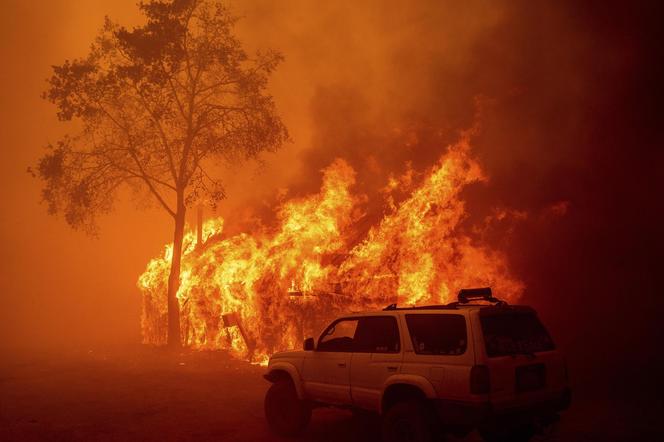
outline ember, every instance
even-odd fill
[[[203,227],[203,247],[197,248],[196,231],[190,231],[185,236],[179,297],[184,345],[202,349],[226,349],[236,357],[261,363],[274,351],[300,347],[303,337],[317,334],[325,323],[340,312],[373,309],[395,302],[402,304],[446,303],[460,287],[491,285],[501,298],[513,301],[523,292],[523,285],[511,275],[501,252],[475,242],[459,226],[466,216],[464,202],[460,197],[461,190],[470,183],[486,180],[478,163],[470,155],[469,134],[465,134],[457,143],[451,146],[404,201],[387,205],[386,214],[358,239],[358,225],[367,223],[362,197],[354,192],[355,172],[344,160],[338,159],[322,171],[323,183],[319,193],[304,198],[287,201],[277,208],[278,225],[223,238],[223,219],[208,220]],[[172,246],[167,244],[164,256],[151,261],[137,283],[143,294],[142,332],[145,343],[164,344],[167,337],[167,312],[166,291]],[[390,201],[390,190],[398,186],[399,178],[393,178],[386,188],[386,199]]]

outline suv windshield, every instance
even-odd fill
[[[554,350],[555,346],[549,334],[536,315],[531,312],[507,312],[495,314],[480,315],[480,318],[488,357],[495,357],[519,354],[530,354],[538,352]]]

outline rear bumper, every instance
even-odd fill
[[[447,425],[476,427],[491,423],[497,419],[504,420],[530,418],[551,415],[569,408],[571,401],[571,390],[567,388],[545,400],[524,406],[496,409],[490,401],[473,403],[440,399],[433,400],[438,415],[443,424]]]

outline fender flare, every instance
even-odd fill
[[[383,386],[380,397],[380,404],[383,403],[384,396],[389,387],[396,384],[404,384],[418,388],[424,394],[427,399],[434,399],[438,397],[435,389],[429,380],[422,376],[410,374],[397,374],[388,378]]]
[[[275,382],[269,377],[274,373],[278,371],[283,371],[287,373],[291,378],[293,382],[297,395],[299,399],[305,399],[304,389],[303,387],[302,380],[297,369],[293,364],[286,362],[278,362],[269,365],[267,373],[264,376],[269,382]]]

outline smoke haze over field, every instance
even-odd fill
[[[232,233],[246,227],[253,216],[269,222],[276,199],[318,191],[322,169],[340,156],[358,171],[356,187],[369,197],[369,210],[382,211],[379,191],[390,176],[429,168],[460,131],[478,125],[472,145],[490,180],[467,189],[468,228],[481,224],[499,208],[518,214],[488,224],[483,239],[507,251],[512,271],[527,285],[523,302],[535,305],[569,352],[572,367],[588,373],[595,362],[584,357],[588,345],[604,354],[617,354],[618,366],[636,354],[659,364],[656,341],[663,337],[657,322],[663,303],[655,291],[661,245],[661,133],[662,67],[656,57],[656,41],[662,41],[659,9],[647,3],[620,5],[616,2],[541,2],[341,1],[329,2],[249,0],[230,3],[241,18],[238,33],[248,50],[270,47],[280,50],[287,57],[272,79],[271,90],[293,140],[279,152],[264,157],[264,165],[223,171],[229,197],[218,209]],[[70,231],[62,219],[50,218],[39,202],[39,183],[24,172],[42,153],[41,147],[67,131],[56,121],[54,108],[39,98],[52,65],[84,55],[106,14],[127,26],[140,20],[134,1],[55,1],[38,4],[12,0],[2,5],[2,143],[0,169],[3,208],[0,217],[1,252],[2,342],[7,347],[68,345],[83,346],[138,340],[140,301],[135,279],[171,239],[170,222],[159,210],[137,210],[129,197],[118,203],[115,213],[103,219],[98,240]],[[647,306],[637,313],[626,305]]]

